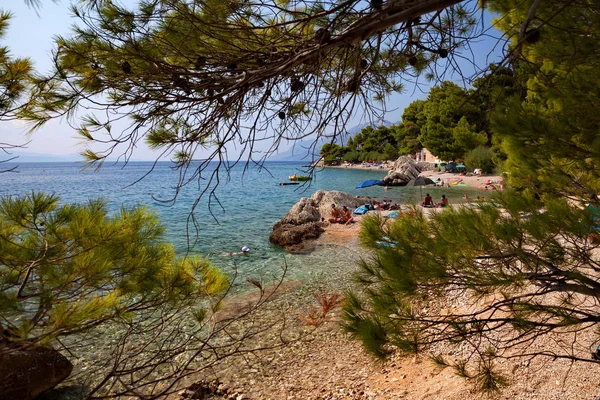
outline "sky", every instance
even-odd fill
[[[28,7],[25,0],[11,0],[10,5],[0,4],[0,9],[9,10],[13,15],[6,37],[2,40],[1,45],[9,47],[13,56],[32,58],[37,71],[44,73],[51,70],[51,50],[53,46],[53,38],[57,35],[68,35],[71,27],[78,20],[70,14],[69,0],[61,0],[57,2],[42,0],[39,8]],[[30,136],[26,136],[27,125],[19,121],[0,121],[1,142],[14,144],[28,142],[25,149],[19,151],[48,154],[59,156],[74,155],[83,149],[75,135],[75,131],[63,118],[49,122]],[[497,39],[487,38],[472,44],[472,49],[457,58],[462,76],[471,76],[476,73],[468,59],[475,59],[477,66],[485,66],[499,58],[500,48],[494,48]],[[388,112],[383,119],[393,122],[399,122],[404,108],[414,100],[426,98],[429,87],[424,80],[420,80],[420,85],[407,82],[404,93],[393,95],[388,101],[387,106]],[[142,144],[136,150],[132,159],[139,160],[155,160],[159,154],[151,150]],[[456,74],[446,74],[443,78],[453,80],[460,84],[469,84]],[[355,115],[349,128],[367,122],[362,115]],[[491,16],[486,13],[484,19],[486,26],[491,26]],[[492,31],[495,37],[499,33]]]

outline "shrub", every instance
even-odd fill
[[[489,173],[493,172],[495,166],[494,159],[495,154],[492,150],[488,148],[483,146],[479,146],[466,154],[465,159],[465,163],[471,168],[477,168],[481,169],[483,173]]]

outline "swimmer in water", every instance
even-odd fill
[[[243,246],[240,252],[233,252],[223,253],[224,256],[229,256],[246,254],[251,250],[246,246]]]

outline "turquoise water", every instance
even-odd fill
[[[241,276],[265,276],[278,275],[286,263],[288,268],[288,277],[307,279],[318,279],[320,273],[329,269],[336,269],[347,260],[353,259],[359,249],[322,249],[310,255],[290,255],[267,240],[274,224],[280,220],[300,198],[309,196],[319,189],[343,191],[355,195],[370,196],[403,204],[418,202],[426,189],[437,200],[444,192],[452,202],[460,202],[464,193],[476,193],[470,188],[391,188],[387,191],[382,187],[354,189],[362,180],[383,178],[387,173],[382,170],[324,169],[316,171],[313,181],[309,184],[293,186],[280,186],[279,182],[288,182],[288,176],[295,172],[299,175],[305,174],[302,163],[268,162],[262,167],[237,165],[228,170],[221,169],[218,176],[212,174],[215,163],[198,177],[193,177],[187,185],[180,190],[175,201],[170,201],[175,195],[175,189],[180,176],[170,163],[131,162],[126,165],[105,165],[99,171],[83,170],[77,163],[24,163],[19,165],[18,172],[0,173],[0,195],[18,195],[38,191],[58,194],[63,202],[83,202],[90,198],[104,197],[109,201],[109,207],[114,210],[123,205],[142,204],[157,212],[167,228],[167,238],[182,255],[191,248],[191,253],[207,256],[218,265],[229,271],[238,270]],[[248,255],[226,256],[226,252],[238,252],[243,245],[252,249]],[[197,230],[192,222],[197,220]]]

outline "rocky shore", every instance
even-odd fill
[[[309,323],[307,317],[317,305],[315,294],[342,294],[345,290],[353,288],[352,279],[358,259],[369,256],[364,252],[343,251],[349,258],[340,259],[340,273],[333,276],[324,275],[321,281],[287,286],[261,314],[265,322],[284,317],[288,333],[295,332],[295,339],[282,346],[276,345],[270,350],[237,358],[230,358],[209,376],[204,377],[202,383],[181,391],[179,397],[183,399],[201,398],[246,399],[365,399],[373,400],[422,399],[468,400],[485,398],[494,399],[555,399],[596,399],[600,392],[595,370],[583,362],[573,363],[563,360],[549,362],[549,358],[522,359],[503,361],[499,367],[509,383],[496,394],[483,395],[475,391],[475,382],[458,376],[452,368],[442,368],[434,364],[427,354],[408,357],[394,355],[384,362],[377,361],[367,354],[359,342],[349,337],[340,326],[341,310],[337,307],[332,310],[317,328]],[[360,247],[358,236],[361,217],[357,217],[358,222],[351,225],[332,224],[319,222],[320,233],[318,238],[310,240],[316,250],[341,247],[349,249]],[[550,351],[557,346],[566,345],[556,342],[556,338],[548,336],[535,344]],[[284,220],[293,219],[293,215],[301,215],[307,206],[314,207],[308,199]],[[279,343],[280,331],[268,333],[264,340]],[[197,388],[213,387],[212,391],[198,398]],[[447,354],[459,354],[460,349],[443,348]],[[326,202],[332,201],[328,194],[322,194],[320,198]]]
[[[313,194],[310,198],[303,198],[297,203],[292,208],[282,219],[281,221],[274,225],[273,231],[269,237],[270,241],[284,247],[289,251],[294,252],[298,252],[309,251],[314,248],[314,244],[311,240],[318,238],[324,230],[324,227],[331,225],[327,222],[331,212],[331,205],[336,205],[340,209],[344,206],[351,210],[371,201],[369,198],[353,196],[339,191],[329,191],[319,190]]]

